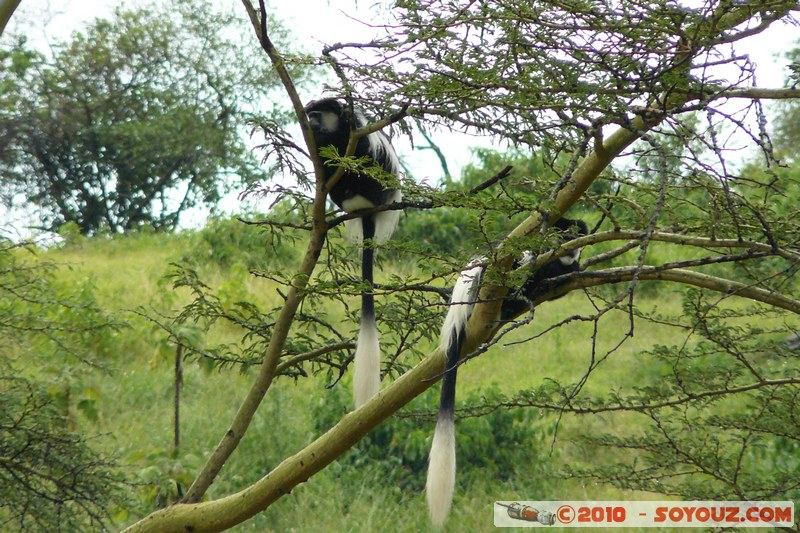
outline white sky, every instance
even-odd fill
[[[372,1],[342,0],[307,0],[277,1],[271,2],[278,15],[293,32],[293,38],[310,52],[318,52],[324,45],[343,41],[347,42],[368,41],[374,37],[377,30],[366,25],[386,20],[386,8]],[[44,47],[56,40],[64,40],[74,31],[83,27],[95,17],[110,15],[113,7],[120,5],[130,6],[142,3],[136,0],[23,0],[6,31],[25,33],[33,44]],[[787,73],[782,52],[793,47],[800,39],[800,28],[780,24],[745,42],[746,47],[738,45],[738,52],[749,54],[756,66],[758,85],[762,87],[782,87]],[[458,176],[461,168],[471,160],[470,147],[492,145],[490,140],[448,133],[439,135],[436,140],[444,152],[452,174]],[[441,176],[440,164],[431,150],[414,151],[407,140],[397,138],[394,142],[400,155],[416,177],[434,184]],[[246,14],[240,0],[220,0],[216,3],[246,19]],[[223,204],[224,210],[233,211],[238,207],[238,201],[234,193]],[[195,224],[202,223],[203,215],[197,212],[192,218]],[[242,38],[253,38],[248,34]]]

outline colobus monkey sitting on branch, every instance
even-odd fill
[[[467,324],[472,312],[485,268],[483,264],[487,258],[477,257],[461,273],[455,284],[441,334],[440,347],[446,354],[445,370],[442,381],[437,422],[431,448],[426,486],[426,495],[432,522],[437,526],[442,526],[448,516],[454,490],[456,465],[454,414],[457,370],[460,354],[465,338]],[[502,303],[498,319],[500,323],[511,319],[532,306],[533,301],[547,292],[558,287],[558,283],[549,280],[562,275],[579,271],[580,249],[576,249],[546,263],[531,274],[519,289],[510,293]],[[588,233],[587,225],[583,221],[560,218],[553,225],[568,241]],[[526,250],[521,259],[514,262],[514,268],[519,268],[535,261],[536,255]]]
[[[373,282],[374,245],[388,241],[398,223],[400,210],[388,210],[379,213],[366,215],[345,222],[347,235],[354,241],[363,243],[362,264],[362,275],[365,287],[362,293],[362,302],[360,328],[355,355],[353,384],[355,404],[359,407],[378,393],[380,382],[380,351],[372,288]],[[329,197],[337,206],[348,213],[402,201],[402,192],[367,173],[347,168],[335,183],[327,183],[338,170],[337,166],[328,164],[328,159],[322,158]],[[344,156],[352,131],[365,127],[368,123],[363,113],[334,98],[326,98],[310,102],[305,108],[318,149],[333,146],[340,156]],[[400,166],[396,153],[387,136],[377,130],[358,139],[354,154],[355,158],[367,157],[376,165],[397,178],[400,174]]]

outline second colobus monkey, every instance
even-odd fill
[[[375,319],[374,298],[371,288],[373,281],[374,245],[387,241],[391,236],[399,220],[400,210],[389,210],[346,221],[346,232],[351,239],[364,243],[362,258],[362,277],[367,286],[362,293],[362,303],[360,328],[355,355],[353,386],[356,407],[360,406],[378,393],[380,384],[380,351],[377,326]],[[339,155],[344,156],[351,132],[367,125],[367,120],[359,110],[351,111],[347,105],[334,98],[326,98],[310,102],[305,108],[318,149],[329,146],[335,147]],[[402,201],[402,193],[399,188],[388,187],[380,181],[357,170],[346,170],[339,180],[328,191],[331,200],[347,213]],[[388,173],[399,176],[400,166],[396,153],[387,136],[378,130],[359,139],[354,154],[356,158],[367,157]],[[323,159],[325,170],[325,181],[329,180],[338,168],[330,165]]]
[[[426,495],[432,522],[437,526],[443,525],[449,512],[455,484],[456,461],[454,415],[457,369],[460,354],[464,340],[467,323],[471,315],[484,270],[482,263],[486,259],[482,257],[472,261],[460,275],[455,284],[441,334],[440,347],[446,354],[445,370],[442,380],[438,417],[430,453],[426,487]],[[504,321],[514,317],[528,307],[535,298],[558,286],[547,282],[552,278],[579,270],[580,249],[576,249],[543,265],[528,278],[520,289],[511,293],[502,303],[499,320]],[[553,226],[568,239],[588,234],[588,227],[583,221],[559,218]],[[525,251],[521,260],[515,262],[516,269],[535,260],[536,255]]]

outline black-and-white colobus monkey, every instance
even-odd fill
[[[374,245],[388,241],[399,221],[400,210],[388,210],[382,212],[349,220],[345,223],[347,235],[356,242],[372,241],[372,245],[364,243],[362,257],[362,276],[367,287],[362,293],[362,303],[360,327],[355,356],[353,382],[355,403],[357,407],[363,404],[378,393],[380,382],[380,349],[375,314],[373,294],[371,288],[373,281]],[[343,157],[352,131],[366,126],[368,122],[359,110],[351,111],[347,105],[334,98],[326,98],[311,102],[305,107],[318,149],[332,145]],[[353,170],[346,170],[339,180],[329,188],[328,193],[332,201],[347,213],[402,201],[402,193],[399,188],[388,187],[380,181],[364,173]],[[369,134],[359,139],[354,154],[355,158],[368,157],[386,172],[396,176],[400,176],[400,165],[395,151],[386,135],[378,131]],[[338,168],[330,165],[323,159],[326,181],[330,179]]]
[[[455,484],[456,461],[454,415],[457,369],[460,354],[465,337],[467,323],[471,315],[483,275],[485,258],[480,257],[475,259],[462,271],[455,284],[441,334],[440,347],[446,354],[445,370],[442,381],[437,422],[430,453],[426,487],[426,495],[432,522],[437,526],[442,526],[447,517],[452,501]],[[559,286],[550,279],[579,270],[580,249],[576,249],[546,263],[530,275],[523,285],[503,300],[498,321],[507,321],[530,307],[533,300]],[[587,225],[581,220],[560,218],[552,225],[569,240],[588,233]],[[536,260],[536,255],[526,251],[520,260],[515,261],[514,267],[519,268]]]

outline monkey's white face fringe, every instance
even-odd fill
[[[426,485],[426,496],[431,521],[435,527],[442,527],[446,520],[451,506],[454,491],[456,466],[455,429],[452,418],[438,418],[429,458],[429,464]]]
[[[359,407],[378,394],[380,386],[380,349],[377,328],[374,319],[362,319],[354,360],[353,389],[355,407]]]
[[[339,117],[336,113],[329,111],[323,111],[320,116],[320,130],[324,132],[335,132],[339,127]]]

